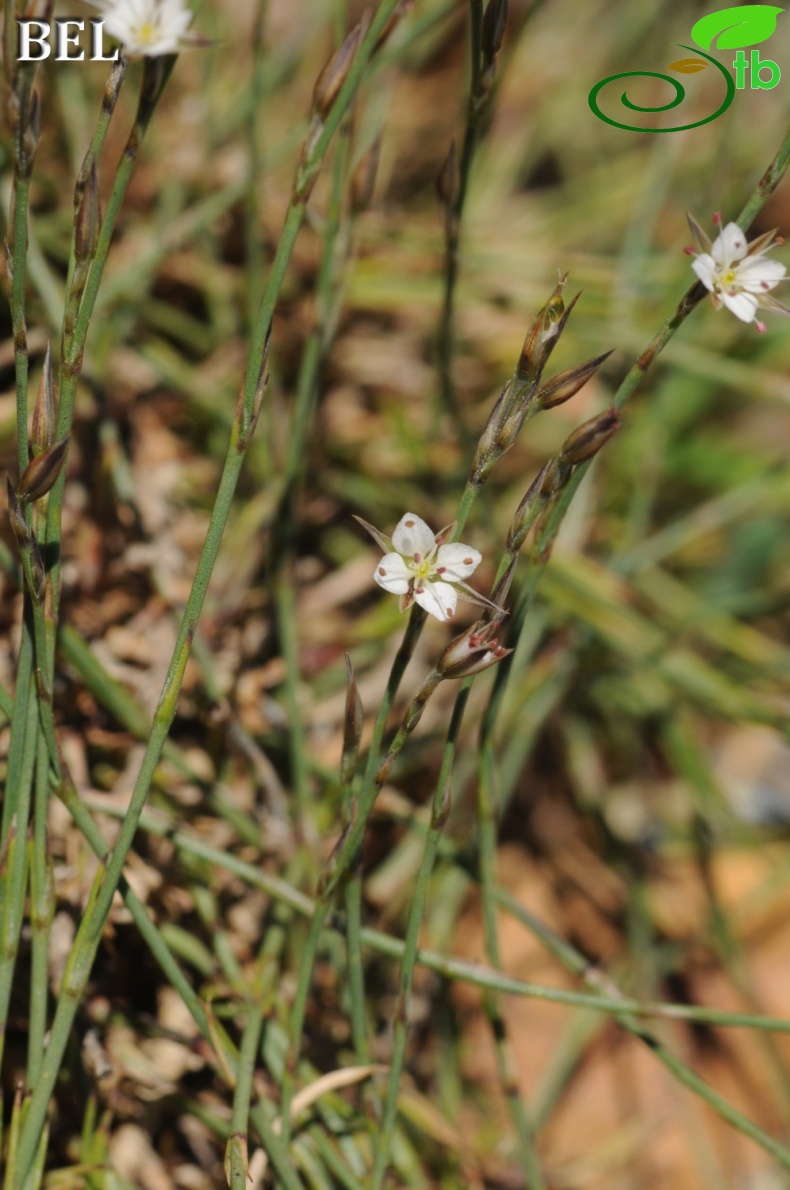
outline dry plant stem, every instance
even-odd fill
[[[316,400],[319,372],[325,349],[325,334],[332,308],[335,277],[335,252],[340,226],[348,149],[347,120],[340,131],[333,173],[332,189],[324,229],[322,254],[316,286],[316,323],[305,344],[298,379],[293,421],[288,439],[283,480],[284,490],[274,522],[272,537],[272,569],[278,633],[285,666],[285,696],[288,715],[288,745],[292,788],[294,793],[293,813],[296,823],[302,823],[307,810],[309,788],[308,755],[300,697],[301,674],[299,664],[299,644],[294,593],[296,589],[295,560],[296,505],[304,469],[307,432]]]
[[[454,301],[458,274],[460,230],[472,161],[477,138],[483,98],[481,45],[483,13],[483,0],[470,0],[470,43],[471,77],[466,126],[458,171],[458,193],[446,211],[446,241],[443,303],[437,343],[439,374],[443,404],[459,431],[466,437],[467,432],[460,414],[452,373],[454,314]]]
[[[613,1002],[621,1001],[621,1007],[612,1009],[612,1014],[621,1026],[644,1043],[680,1083],[697,1095],[733,1127],[751,1139],[768,1153],[785,1169],[790,1169],[790,1151],[734,1108],[670,1051],[659,1038],[640,1023],[615,984],[601,970],[590,965],[584,956],[521,906],[505,890],[497,890],[496,899],[537,937],[562,964],[579,977],[587,986],[596,991],[603,990]]]
[[[228,517],[236,484],[255,426],[263,394],[265,356],[275,304],[303,217],[307,198],[331,140],[350,103],[380,33],[398,0],[383,0],[320,129],[308,143],[297,170],[294,190],[251,340],[247,373],[235,414],[229,445],[208,530],[145,752],[122,828],[105,867],[100,866],[73,948],[63,984],[39,1081],[33,1092],[19,1137],[19,1175],[24,1180],[32,1163],[77,1008],[82,998],[116,888],[119,884],[151,782],[172,722],[193,636]],[[82,305],[89,301],[91,310],[99,281],[94,282],[94,264],[88,279]],[[81,308],[74,336],[85,335],[88,318]],[[22,1190],[22,1182],[13,1190]]]

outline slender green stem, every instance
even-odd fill
[[[40,1070],[44,1051],[48,1005],[48,978],[50,929],[55,910],[55,890],[52,864],[48,849],[47,816],[49,797],[49,750],[46,739],[40,733],[38,740],[33,817],[32,853],[30,867],[30,914],[32,935],[31,947],[30,1010],[28,1041],[27,1082],[29,1087],[35,1086]]]
[[[458,189],[454,200],[445,205],[445,265],[443,299],[437,342],[438,367],[442,398],[446,410],[464,439],[469,436],[460,413],[452,372],[455,295],[459,269],[459,249],[461,225],[472,164],[486,92],[482,85],[483,77],[481,43],[483,15],[483,0],[470,0],[470,55],[471,75],[466,124],[458,171]]]
[[[372,1190],[380,1190],[389,1164],[391,1146],[397,1115],[397,1100],[401,1075],[403,1070],[408,1032],[408,1021],[420,930],[430,881],[443,826],[450,808],[450,779],[458,737],[472,682],[467,678],[462,684],[455,702],[433,798],[430,826],[426,836],[422,857],[410,906],[399,981],[398,1000],[394,1024],[389,1078],[382,1123],[378,1133],[374,1167],[370,1185]]]
[[[175,711],[189,651],[225,527],[239,475],[255,426],[263,395],[265,357],[273,313],[283,279],[304,214],[306,200],[333,135],[349,105],[381,31],[398,0],[383,0],[355,57],[337,97],[319,130],[307,143],[298,168],[294,191],[251,339],[247,373],[237,407],[226,458],[208,530],[153,723],[152,729],[120,834],[104,868],[100,868],[75,943],[64,980],[64,990],[54,1017],[42,1075],[32,1095],[20,1136],[19,1167],[23,1180],[31,1164],[78,1005],[83,993],[123,869]],[[93,287],[94,265],[88,279],[75,332],[76,340],[86,332],[89,316],[82,318],[86,301],[92,310],[98,279]],[[136,158],[140,137],[134,130],[118,175],[132,157]],[[147,107],[141,104],[136,130],[145,116],[143,130],[152,111],[151,96]],[[70,356],[68,361],[74,370],[78,361]],[[59,509],[53,524],[59,528]],[[171,61],[160,68],[167,73]]]
[[[613,1008],[613,1016],[626,1030],[646,1044],[650,1050],[680,1083],[697,1095],[733,1127],[751,1139],[768,1153],[785,1169],[790,1169],[790,1151],[737,1110],[698,1076],[657,1037],[651,1033],[638,1020],[623,996],[620,1009]],[[556,958],[577,975],[591,988],[605,990],[606,994],[616,1002],[622,995],[609,977],[590,965],[582,954],[552,931],[521,906],[507,893],[500,890],[498,897],[504,907],[544,943]]]
[[[31,803],[31,791],[36,750],[36,735],[38,720],[38,708],[35,690],[31,685],[27,697],[25,736],[33,744],[25,748],[24,763],[16,796],[17,806],[3,845],[4,893],[0,923],[0,1066],[2,1062],[11,992],[25,907],[27,880],[27,851],[26,839]]]

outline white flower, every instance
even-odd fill
[[[436,535],[421,518],[410,512],[401,518],[390,540],[358,517],[356,518],[386,551],[374,572],[375,581],[388,592],[399,595],[401,611],[405,610],[414,602],[441,621],[447,621],[454,613],[459,595],[485,606],[492,606],[466,586],[464,580],[473,573],[483,558],[478,551],[461,543],[442,543],[446,530]]]
[[[106,33],[120,42],[126,57],[157,56],[177,53],[188,40],[187,34],[193,15],[183,0],[87,0],[101,12]]]
[[[776,230],[767,232],[748,244],[744,233],[736,223],[731,222],[721,229],[717,238],[713,243],[696,221],[687,215],[697,253],[692,246],[685,251],[695,257],[691,267],[699,279],[709,291],[715,309],[720,309],[723,304],[743,322],[754,321],[757,331],[764,332],[767,326],[756,317],[758,308],[768,309],[790,316],[790,310],[768,294],[785,277],[786,267],[778,261],[767,259],[766,254],[773,246],[784,242],[776,236]],[[714,223],[721,226],[721,216],[714,216]]]

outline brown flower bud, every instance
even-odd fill
[[[447,155],[436,178],[436,191],[439,198],[446,208],[453,209],[458,199],[460,180],[456,147],[454,139],[451,144]]]
[[[98,193],[98,182],[95,161],[90,168],[84,189],[80,197],[75,219],[74,239],[75,247],[75,257],[79,262],[93,257],[98,238],[101,220],[101,214]]]
[[[30,445],[32,454],[37,455],[51,445],[54,439],[56,416],[56,408],[51,358],[51,348],[48,343],[46,351],[32,419]]]
[[[484,59],[488,65],[493,63],[500,50],[503,41],[508,19],[508,0],[490,0],[483,17],[481,42]]]
[[[349,34],[321,71],[315,83],[312,102],[312,112],[321,119],[326,119],[347,77],[357,51],[363,30],[362,21]]]
[[[613,406],[610,410],[591,419],[571,434],[562,447],[559,457],[561,463],[576,465],[593,457],[621,426],[616,409]]]
[[[567,482],[572,470],[569,465],[552,459],[540,470],[527,491],[515,513],[508,531],[507,544],[508,551],[517,551],[521,546],[527,534],[550,499]]]
[[[351,209],[353,214],[358,214],[366,210],[370,204],[373,194],[379,162],[381,139],[379,135],[372,143],[359,160],[351,178],[350,190],[351,200]]]
[[[503,617],[492,621],[478,621],[452,641],[446,648],[437,665],[437,671],[443,679],[463,678],[480,672],[498,662],[514,650],[501,647],[494,635],[503,622]]]
[[[563,329],[572,309],[580,295],[575,296],[566,309],[561,294],[567,280],[567,273],[556,285],[548,301],[534,320],[526,336],[517,367],[516,374],[519,379],[537,381]]]
[[[64,459],[70,435],[66,436],[45,450],[30,462],[17,485],[16,494],[22,502],[32,503],[48,493],[58,478]]]
[[[30,530],[10,478],[7,478],[7,491],[8,513],[11,526],[20,549],[28,547],[30,540]]]
[[[613,352],[609,351],[597,357],[573,368],[563,371],[543,384],[539,390],[535,402],[543,409],[552,408],[563,403],[573,397],[597,371],[601,365]]]

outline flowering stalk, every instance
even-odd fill
[[[470,0],[470,58],[471,76],[465,132],[459,161],[453,143],[437,180],[437,190],[444,209],[445,233],[445,265],[443,303],[437,339],[438,372],[444,406],[462,435],[466,438],[466,431],[458,406],[452,372],[454,310],[459,264],[460,232],[470,173],[482,121],[486,113],[491,95],[497,57],[501,48],[507,22],[508,0],[490,0],[484,13],[483,0]]]
[[[19,1148],[20,1190],[31,1166],[70,1031],[123,870],[159,759],[170,729],[192,641],[231,506],[237,482],[254,430],[264,393],[266,357],[273,311],[304,214],[307,194],[319,170],[331,140],[353,97],[380,33],[395,7],[398,0],[383,0],[376,13],[309,153],[303,156],[252,337],[247,372],[236,408],[227,454],[205,540],[144,755],[121,831],[80,926],[80,962],[71,967],[69,993],[60,999],[51,1030],[46,1063],[32,1095],[20,1135]],[[95,299],[94,273],[92,268],[82,302]],[[81,307],[76,329],[86,325]]]

